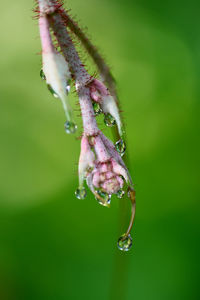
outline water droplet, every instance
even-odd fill
[[[79,199],[84,199],[86,197],[87,193],[85,188],[83,187],[79,187],[81,188],[77,188],[75,192],[75,196]]]
[[[71,80],[68,80],[67,84],[66,85],[66,90],[67,94],[69,94],[71,87]]]
[[[96,116],[102,113],[102,110],[99,103],[95,102],[93,102],[93,106],[94,112]]]
[[[94,167],[95,166],[89,166],[86,171],[87,171],[87,174],[91,173],[93,171]]]
[[[43,69],[41,69],[40,72],[40,77],[44,80],[46,80],[46,77],[43,71]]]
[[[97,194],[95,198],[96,198],[96,199],[101,205],[109,207],[111,202],[111,195],[108,194],[100,190],[97,190],[96,192]]]
[[[88,139],[91,146],[94,146],[95,144],[95,137],[93,136],[88,136]]]
[[[124,141],[121,139],[117,142],[116,141],[115,147],[118,153],[122,156],[124,155],[126,149],[126,145]]]
[[[64,126],[66,133],[71,134],[72,132],[72,134],[76,132],[77,128],[77,126],[74,122],[68,121],[66,121],[64,125]]]
[[[125,251],[129,251],[132,246],[132,239],[130,235],[130,233],[127,237],[126,234],[122,235],[118,240],[117,247],[118,245],[119,250],[127,252]]]
[[[51,86],[50,84],[47,84],[47,87],[51,94],[56,98],[58,98],[58,95],[57,94]]]
[[[112,115],[108,113],[109,114],[105,114],[104,121],[105,124],[110,127],[115,125],[116,123],[116,122]]]
[[[70,85],[67,84],[66,89],[67,94],[69,94],[70,90],[71,86],[70,88]]]
[[[119,189],[117,193],[116,192],[117,197],[121,199],[124,195],[125,193],[125,191],[121,189]]]

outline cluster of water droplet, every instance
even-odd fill
[[[128,237],[126,234],[122,235],[118,240],[118,241],[117,245],[119,250],[124,251],[124,252],[129,251],[132,246],[132,239],[129,233]]]

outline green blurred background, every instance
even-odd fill
[[[199,253],[200,249],[199,186],[199,149],[200,49],[200,36],[199,1],[173,0],[163,2],[156,0],[70,0],[66,2],[82,25],[88,27],[90,35],[109,63],[116,78],[127,130],[130,165],[137,191],[137,212],[133,235],[133,247],[129,253],[120,253],[116,248],[116,243],[119,233],[119,200],[114,198],[110,209],[101,207],[90,194],[85,201],[79,201],[73,195],[78,183],[77,166],[80,145],[76,137],[80,134],[81,128],[76,136],[66,136],[63,128],[64,114],[60,103],[51,96],[38,75],[41,67],[40,44],[37,21],[32,19],[33,1],[12,1],[1,3],[0,109],[0,300],[15,300],[112,299],[158,300],[173,299],[199,299]]]

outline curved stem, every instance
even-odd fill
[[[131,216],[128,228],[124,236],[124,239],[126,239],[126,238],[130,233],[132,229],[134,223],[135,215],[136,206],[135,195],[135,190],[129,187],[128,194],[129,192],[129,197],[131,201]]]

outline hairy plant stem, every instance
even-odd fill
[[[113,76],[108,65],[107,65],[97,49],[91,42],[87,37],[86,35],[81,29],[75,21],[71,18],[67,12],[61,9],[62,13],[62,16],[66,24],[73,33],[78,37],[82,44],[84,46],[88,53],[92,58],[95,64],[97,65],[98,69],[103,81],[105,82],[108,87],[110,92],[113,96],[117,96],[116,90],[115,81]],[[115,97],[116,99],[115,100],[117,101],[117,97]]]
[[[52,27],[55,35],[58,41],[64,56],[66,60],[69,64],[72,71],[72,73],[76,81],[76,85],[80,86],[84,86],[90,82],[91,78],[87,72],[86,71],[81,62],[78,54],[73,44],[65,26],[63,23],[61,16],[58,14],[54,14],[49,16],[49,20]]]

